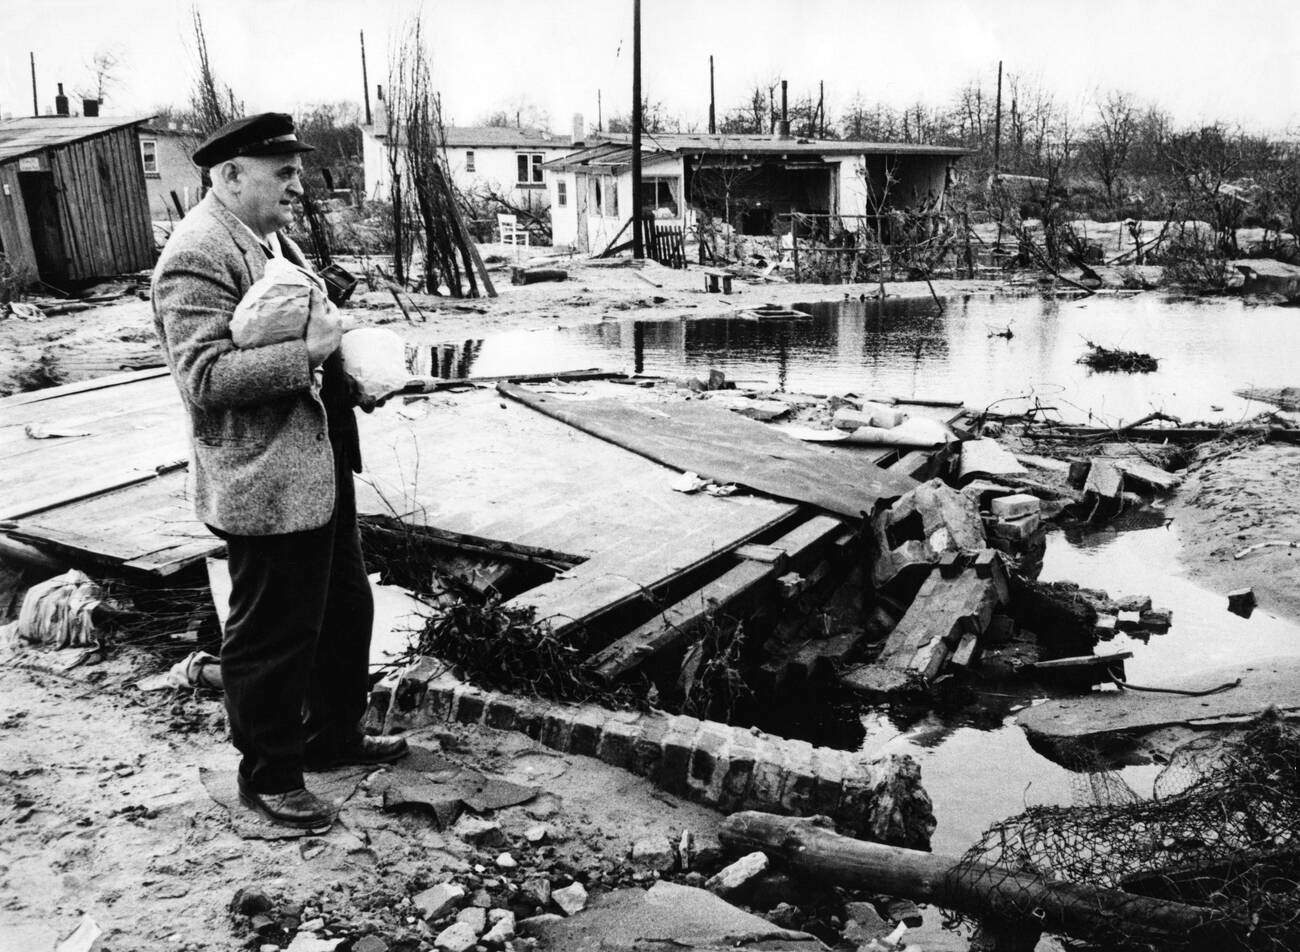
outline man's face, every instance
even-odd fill
[[[301,179],[302,162],[298,154],[272,156],[243,157],[238,160],[240,171],[237,182],[236,213],[258,234],[268,234],[293,223],[292,204],[304,194]]]

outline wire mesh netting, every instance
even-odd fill
[[[1139,798],[1113,771],[1091,770],[1075,774],[1079,806],[1035,807],[991,827],[949,876],[956,888],[996,893],[997,907],[1006,918],[1037,920],[1045,931],[1059,931],[1112,948],[1203,948],[1281,951],[1300,949],[1300,728],[1269,714],[1229,740],[1207,735],[1179,748],[1156,780],[1152,799]]]

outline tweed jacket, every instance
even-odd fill
[[[349,403],[333,401],[329,415],[314,380],[304,339],[244,350],[234,347],[229,328],[236,306],[265,270],[266,253],[242,223],[211,193],[176,226],[153,272],[152,297],[155,323],[166,359],[190,419],[195,509],[199,518],[214,528],[235,535],[271,535],[319,528],[331,518],[335,503],[335,459],[329,436],[331,423],[346,445],[356,445],[356,423]],[[325,364],[326,390],[338,394],[346,391],[338,351]],[[280,240],[285,258],[303,266],[301,250],[282,234]]]

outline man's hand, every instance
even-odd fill
[[[326,302],[323,308],[312,307],[306,330],[306,343],[311,367],[318,367],[340,346],[342,334],[342,322],[338,309]]]
[[[378,398],[371,397],[364,392],[353,377],[347,375],[347,382],[352,402],[366,413],[371,413],[375,409],[384,405],[392,394],[387,394]]]

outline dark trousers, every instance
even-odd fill
[[[369,649],[373,619],[373,602],[361,551],[352,474],[344,445],[332,440],[336,459],[336,506],[332,518],[323,528],[270,536],[239,536],[216,532],[226,541],[232,586],[230,612],[221,651],[221,669],[232,742],[242,755],[240,773],[256,792],[277,793],[302,787],[304,751],[324,756],[359,737],[367,702]]]

